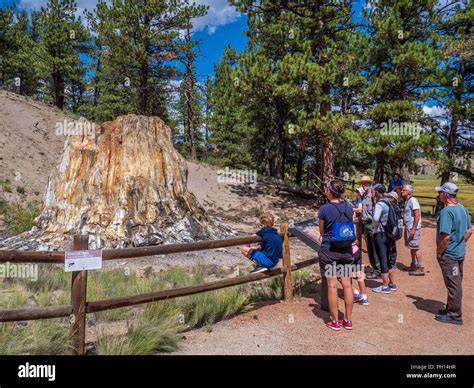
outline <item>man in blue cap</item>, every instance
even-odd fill
[[[466,243],[472,235],[472,226],[470,216],[466,208],[457,201],[458,187],[452,183],[448,182],[439,187],[435,187],[438,192],[440,201],[446,206],[441,211],[437,223],[437,233],[436,237],[437,249],[437,258],[440,265],[443,277],[448,294],[446,308],[445,310],[439,310],[434,319],[440,322],[463,325],[462,314],[462,288],[463,264],[466,253]]]

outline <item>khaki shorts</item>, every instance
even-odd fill
[[[404,238],[405,242],[405,246],[409,248],[410,249],[416,249],[416,250],[420,249],[420,247],[421,229],[417,229],[413,238],[409,238],[410,232],[410,231],[406,229],[405,228]]]

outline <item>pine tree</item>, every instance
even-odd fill
[[[94,13],[88,16],[92,30],[98,35],[99,56],[96,60],[100,65],[95,81],[96,94],[98,98],[95,117],[108,118],[116,114],[135,113],[150,115],[158,115],[168,121],[167,105],[168,101],[168,85],[171,78],[177,76],[176,68],[172,63],[181,54],[178,40],[179,31],[188,25],[190,19],[204,15],[208,9],[204,6],[189,5],[189,0],[165,1],[167,2],[141,0],[137,1],[127,0],[114,0],[110,4],[103,1],[99,2]]]
[[[14,7],[10,7],[6,8],[0,8],[0,86],[5,87],[12,81],[11,79],[14,65],[12,59],[13,54],[17,51],[16,47],[15,34],[14,11]]]
[[[54,105],[61,109],[71,102],[66,100],[72,92],[71,88],[73,83],[84,74],[81,70],[83,66],[79,53],[87,53],[87,32],[80,19],[76,17],[77,7],[75,2],[71,0],[49,0],[46,6],[41,8],[40,14],[38,58],[38,65],[44,76]]]
[[[206,124],[211,130],[209,141],[214,148],[212,153],[209,155],[209,159],[221,165],[233,168],[245,168],[254,167],[258,160],[253,159],[250,150],[250,148],[253,131],[249,128],[239,90],[240,82],[236,72],[237,60],[237,56],[234,49],[227,47],[225,50],[220,62],[215,68],[215,77],[210,98],[212,109],[212,113],[209,120]]]
[[[199,135],[199,125],[198,116],[200,116],[199,101],[199,96],[197,88],[196,77],[195,62],[197,54],[194,50],[198,43],[191,40],[191,32],[189,22],[184,34],[184,43],[181,49],[183,56],[182,62],[184,63],[185,69],[185,75],[183,80],[184,84],[184,94],[186,108],[185,112],[186,122],[185,126],[186,130],[186,140],[189,153],[193,159],[197,159],[197,147]]]
[[[464,176],[469,182],[474,182],[474,175],[471,170],[470,163],[460,163],[463,159],[468,162],[472,157],[474,149],[473,124],[474,113],[473,108],[474,50],[472,46],[474,11],[474,5],[471,1],[468,5],[461,1],[456,1],[440,9],[440,20],[437,28],[441,34],[444,55],[442,65],[438,68],[439,90],[435,96],[443,108],[446,114],[443,118],[445,123],[440,130],[440,134],[444,142],[444,150],[438,161],[438,170],[441,176],[441,184],[459,176]]]
[[[436,15],[434,11],[434,1],[428,0],[378,0],[368,2],[370,8],[364,13],[368,20],[369,33],[368,58],[364,72],[367,79],[367,85],[361,93],[361,102],[365,108],[361,117],[363,124],[353,137],[353,141],[358,151],[375,159],[375,181],[383,182],[387,166],[398,169],[404,178],[408,179],[408,167],[417,150],[432,150],[436,148],[436,134],[429,130],[427,117],[423,113],[421,104],[429,99],[430,89],[435,81],[435,74],[434,70],[441,55],[432,26],[436,21]]]

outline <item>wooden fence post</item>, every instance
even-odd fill
[[[71,295],[71,304],[73,308],[73,314],[71,318],[70,333],[70,349],[72,355],[83,355],[85,348],[86,311],[87,278],[87,271],[77,271],[72,272]],[[75,235],[73,239],[73,250],[88,250],[88,235]]]
[[[292,277],[291,262],[290,249],[288,229],[288,224],[280,224],[280,231],[283,236],[282,238],[283,248],[283,267],[285,271],[283,276],[284,282],[283,297],[286,302],[293,302],[293,290]]]

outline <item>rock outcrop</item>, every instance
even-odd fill
[[[33,249],[62,247],[66,242],[70,243],[72,235],[78,233],[90,233],[90,247],[99,248],[153,245],[169,242],[181,242],[208,239],[222,238],[230,234],[230,229],[217,220],[207,216],[193,194],[186,190],[187,172],[186,162],[173,146],[170,128],[158,117],[127,115],[102,124],[90,132],[68,136],[60,162],[50,175],[45,196],[44,207],[37,221],[37,227],[22,236],[17,236],[4,241],[2,245],[23,249],[28,248]]]

